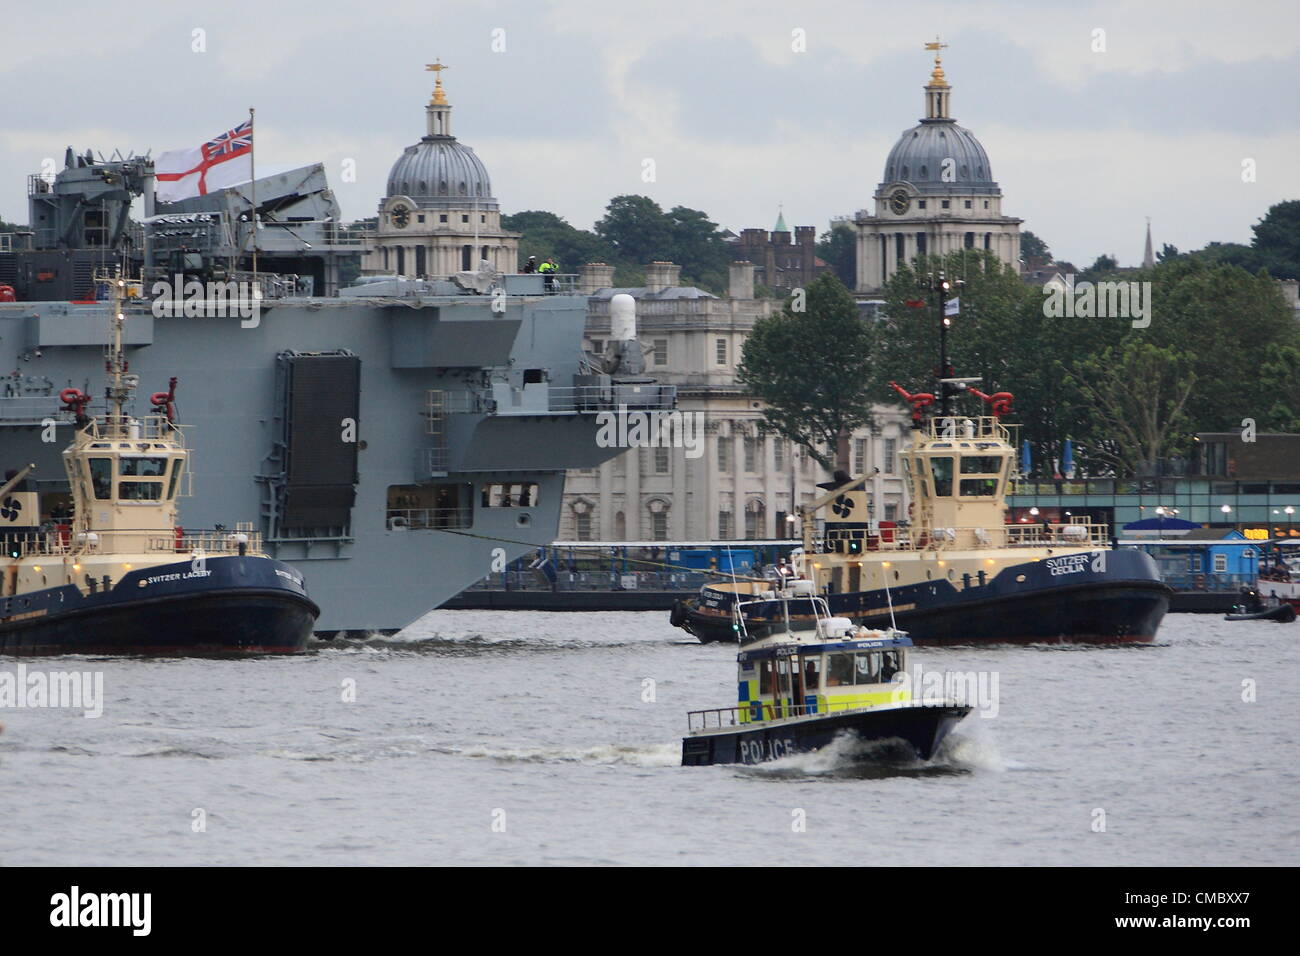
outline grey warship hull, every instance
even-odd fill
[[[254,324],[252,319],[155,315],[146,301],[129,311],[126,327],[130,367],[146,393],[175,374],[182,384],[179,414],[193,429],[192,495],[184,506],[185,523],[210,528],[254,519],[264,536],[266,553],[300,571],[321,611],[316,633],[392,631],[406,626],[494,569],[556,537],[566,468],[595,466],[619,450],[597,447],[595,413],[627,403],[670,407],[672,390],[596,382],[580,373],[585,297],[531,292],[530,276],[511,277],[520,283],[494,307],[488,296],[420,294],[365,298],[289,298],[264,302]],[[102,365],[104,303],[0,303],[0,365],[16,370],[0,393],[0,468],[33,462],[44,492],[57,496],[62,479],[59,454],[72,430],[71,418],[59,410],[59,390],[96,381]]]

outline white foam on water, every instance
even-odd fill
[[[677,742],[640,747],[602,745],[586,748],[492,748],[477,746],[444,750],[464,756],[512,762],[547,763],[580,763],[598,765],[626,765],[642,767],[680,766],[681,760],[681,744]]]

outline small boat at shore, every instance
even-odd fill
[[[1225,615],[1224,620],[1229,621],[1263,620],[1281,623],[1290,623],[1295,621],[1297,616],[1295,609],[1289,604],[1283,603],[1275,606],[1252,610],[1239,609]]]
[[[895,628],[869,629],[830,615],[824,598],[804,592],[780,596],[787,609],[792,596],[812,604],[818,614],[815,628],[749,635],[745,626],[745,600],[732,605],[741,647],[738,654],[738,705],[688,713],[688,733],[682,743],[682,765],[755,764],[796,754],[816,751],[847,735],[864,742],[899,742],[922,761],[931,759],[946,736],[971,711],[970,705],[945,698],[930,700],[910,687],[907,678],[912,643],[906,633]]]

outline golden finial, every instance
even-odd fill
[[[948,47],[948,44],[940,42],[939,36],[936,36],[936,40],[932,42],[928,42],[923,45],[926,50],[933,51],[935,55],[934,66],[931,77],[931,85],[936,86],[947,86],[944,72],[941,66],[940,50]]]
[[[434,64],[426,64],[426,71],[431,71],[436,73],[436,82],[431,101],[431,105],[447,105],[447,101],[441,80],[441,72],[449,68],[449,66],[442,65],[439,58]]]

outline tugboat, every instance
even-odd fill
[[[0,653],[16,655],[74,653],[249,653],[302,651],[319,613],[298,570],[265,556],[251,524],[199,531],[179,527],[176,499],[185,486],[188,452],[175,417],[176,379],[150,399],[154,414],[135,418],[127,407],[138,378],[128,373],[123,347],[124,303],[129,291],[126,278],[96,276],[108,289],[111,302],[105,415],[98,419],[87,413],[92,398],[75,387],[62,391],[63,409],[76,417],[73,443],[62,453],[71,495],[70,515],[65,494],[42,495],[30,477],[32,465],[14,471],[0,486]]]
[[[731,605],[741,646],[737,656],[739,699],[735,707],[690,712],[682,749],[682,765],[754,764],[821,749],[845,734],[865,742],[900,741],[921,760],[930,760],[947,734],[969,713],[971,706],[946,699],[933,702],[915,699],[906,682],[912,640],[898,628],[866,629],[844,618],[831,616],[824,598],[812,594],[810,581],[796,581],[778,596],[788,623],[781,631],[753,637],[746,628],[746,607],[756,601],[738,601]],[[788,622],[791,598],[810,604],[816,617],[814,628],[795,631]]]
[[[986,394],[974,386],[980,379],[942,377],[935,392],[911,394],[895,383],[890,385],[912,408],[913,438],[909,449],[900,453],[911,501],[906,522],[878,521],[864,486],[868,477],[837,472],[824,495],[801,508],[803,548],[792,553],[794,578],[813,582],[815,593],[826,597],[831,613],[867,627],[883,627],[890,619],[890,607],[916,644],[1008,642],[1140,642],[1153,640],[1174,592],[1161,581],[1154,559],[1140,550],[1114,548],[1107,525],[1088,521],[1033,524],[1010,523],[1005,497],[1017,465],[1013,429],[1000,420],[1015,400],[1009,392]],[[730,609],[737,600],[753,597],[772,587],[768,581],[741,580],[703,586],[698,597],[676,603],[669,620],[705,642],[737,639]],[[777,628],[786,612],[778,601],[748,602],[747,625],[751,632]],[[989,406],[987,415],[962,415],[952,409],[953,398],[972,395]],[[812,628],[817,614],[806,600],[792,609],[794,627]],[[953,375],[946,354],[946,338],[941,338],[940,368]]]

